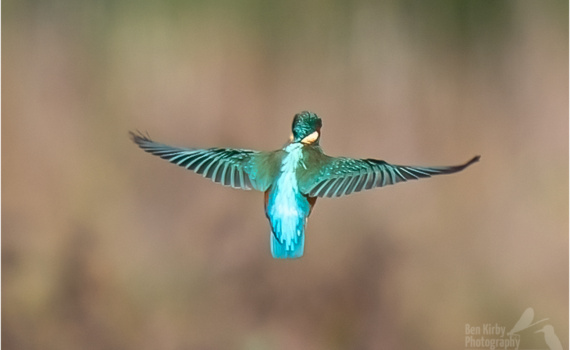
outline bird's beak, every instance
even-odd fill
[[[315,142],[319,137],[319,133],[318,131],[314,131],[314,132],[307,136],[303,139],[302,138],[301,143],[306,144],[311,144]]]

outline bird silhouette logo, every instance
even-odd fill
[[[155,142],[147,135],[140,133],[131,133],[132,140],[143,150],[199,174],[225,186],[247,190],[254,189],[265,193],[265,212],[270,224],[270,247],[273,258],[300,258],[304,253],[306,223],[318,197],[338,197],[362,191],[407,181],[431,177],[435,175],[456,173],[478,161],[480,157],[476,156],[462,165],[437,167],[394,165],[378,159],[357,159],[342,157],[331,157],[325,154],[319,145],[321,133],[322,121],[315,113],[304,111],[294,115],[290,142],[282,149],[266,152],[240,149],[220,148],[199,149],[175,147]]]
[[[533,323],[534,316],[534,312],[533,308],[529,307],[523,313],[520,318],[510,331],[506,334],[509,336],[524,330],[533,326],[537,324],[548,320],[548,318],[543,319],[539,321]]]
[[[539,330],[538,330],[534,333],[544,333],[544,336],[545,342],[549,348],[549,350],[563,350],[563,348],[560,340],[556,334],[555,335],[554,329],[552,325],[545,325],[544,327]]]
[[[513,327],[507,334],[509,336],[520,332],[540,323],[550,320],[547,318],[539,320],[540,321],[533,322],[534,316],[534,312],[533,308],[529,307],[523,313],[517,322]],[[544,333],[544,340],[549,350],[562,350],[563,348],[560,340],[556,334],[552,325],[546,325],[533,333]]]

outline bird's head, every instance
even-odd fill
[[[292,126],[292,142],[300,142],[304,144],[311,144],[318,145],[320,137],[320,130],[322,126],[322,120],[314,113],[308,111],[304,111],[295,115]]]

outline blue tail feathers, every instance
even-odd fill
[[[301,234],[298,238],[296,244],[287,246],[287,242],[286,241],[282,244],[278,241],[273,233],[270,233],[271,239],[271,251],[273,258],[280,259],[285,259],[289,258],[292,259],[299,258],[303,256],[304,250],[305,234]]]

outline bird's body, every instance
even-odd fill
[[[266,192],[265,197],[265,207],[266,215],[270,222],[272,232],[271,239],[271,251],[274,256],[295,258],[302,256],[304,248],[304,236],[305,224],[312,208],[307,196],[302,194],[299,187],[298,174],[306,166],[303,160],[303,145],[298,143],[290,143],[284,150],[284,154],[281,160],[279,173],[273,183]]]
[[[304,111],[294,116],[292,141],[281,149],[269,152],[221,148],[199,149],[178,148],[156,143],[144,135],[131,133],[133,140],[144,150],[209,178],[223,185],[244,189],[253,189],[265,192],[265,211],[271,227],[271,251],[274,258],[297,258],[302,256],[304,251],[306,222],[318,197],[336,197],[412,179],[417,179],[439,174],[447,174],[459,171],[479,160],[479,155],[461,166],[441,167],[417,167],[392,165],[380,160],[331,157],[324,154],[319,144],[322,121],[316,114]]]

